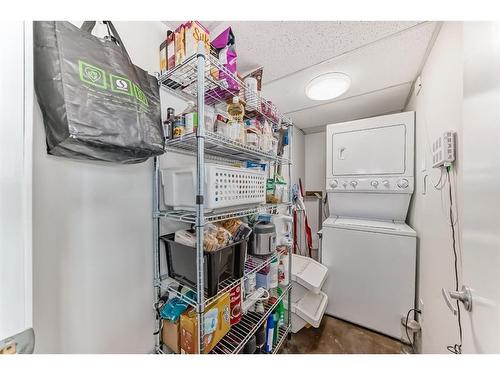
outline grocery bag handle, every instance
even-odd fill
[[[96,23],[96,21],[84,21],[81,27],[79,28],[83,31],[89,33],[91,33]]]
[[[107,26],[108,30],[108,33],[110,30],[110,35],[117,41],[119,46],[127,57],[129,61],[131,61],[130,57],[121,38],[118,33],[111,21],[103,21],[106,26]],[[84,21],[80,29],[85,32],[91,33],[95,26],[96,22],[97,21]]]

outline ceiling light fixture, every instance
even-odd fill
[[[306,96],[313,100],[329,100],[340,96],[346,92],[349,88],[351,83],[350,77],[346,74],[338,72],[329,73],[323,74],[311,80],[306,87]]]

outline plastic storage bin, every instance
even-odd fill
[[[292,281],[293,285],[291,293],[291,332],[296,333],[305,326],[309,324],[317,328],[320,324],[328,303],[328,298],[326,294],[320,291],[327,277],[328,272],[328,268],[320,263],[311,258],[293,254],[292,259]]]
[[[320,324],[328,303],[328,298],[326,294],[320,291],[317,295],[309,290],[301,299],[296,302],[292,302],[291,317],[291,332],[296,333],[307,324],[309,324],[316,328],[318,328]]]
[[[293,254],[292,261],[292,281],[294,281],[316,294],[319,293],[327,277],[328,268],[320,263],[311,258]]]
[[[266,176],[264,171],[255,169],[233,167],[214,164],[206,164],[205,173],[205,209],[210,210],[214,210],[234,206],[262,203],[266,203]],[[175,209],[195,210],[196,166],[184,168],[174,168],[162,170],[162,182],[164,190],[164,204]]]
[[[246,239],[214,251],[204,251],[204,285],[209,298],[217,294],[219,283],[230,277],[237,278],[243,277],[246,252],[247,248],[247,239]],[[188,246],[174,241],[175,234],[173,233],[159,237],[165,244],[168,273],[171,278],[195,288],[197,284],[196,273],[196,248]]]

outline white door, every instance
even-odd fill
[[[28,23],[25,31],[23,22],[1,22],[0,27],[0,183],[0,353],[21,352],[29,352],[33,350],[32,321],[32,269],[31,246],[31,210],[32,120],[33,114],[31,105],[33,94],[32,74],[25,66],[31,67],[32,63],[24,64],[32,57],[31,42],[32,34],[31,23]]]
[[[500,213],[499,209],[500,195],[500,24],[486,22],[474,23],[464,22],[464,87],[463,126],[463,191],[464,201],[462,213],[463,273],[462,283],[470,287],[472,292],[472,311],[461,313],[464,332],[462,353],[500,353]]]

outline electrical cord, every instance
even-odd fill
[[[455,233],[455,224],[453,218],[453,205],[452,190],[450,178],[450,167],[447,167],[446,171],[449,188],[449,192],[450,208],[449,213],[451,225],[452,235],[452,242],[454,258],[455,285],[455,290],[459,291],[458,263],[458,258],[456,246]],[[462,342],[462,334],[461,313],[460,304],[458,300],[456,301],[458,314],[457,315],[457,319],[459,331],[459,344],[455,344],[452,346],[447,346],[447,350],[454,354],[461,354]]]
[[[435,185],[433,183],[434,188],[438,190],[442,190],[444,188],[445,184],[444,182],[442,185],[442,178],[444,173],[442,168],[440,168],[441,171],[439,180],[438,181]]]
[[[413,311],[419,314],[421,313],[421,310],[414,308],[413,308],[409,310],[406,316],[405,327],[405,329],[406,335],[411,346],[413,350],[414,353],[415,351],[414,343],[410,338],[410,336],[408,330],[408,322],[410,313]]]

